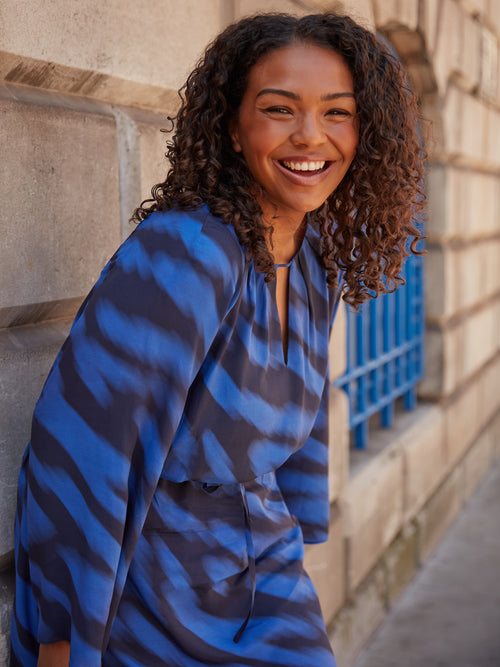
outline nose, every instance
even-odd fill
[[[325,142],[326,138],[324,129],[322,126],[321,121],[315,114],[311,113],[309,114],[305,114],[297,120],[297,123],[291,136],[291,140],[295,145],[299,145],[311,147],[318,146]]]

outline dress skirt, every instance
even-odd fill
[[[211,485],[191,482],[175,483],[162,479],[156,493],[134,556],[103,660],[103,667],[125,667],[143,665],[150,667],[218,665],[268,667],[335,667],[315,589],[303,568],[304,548],[301,527],[289,513],[272,472],[245,484]]]

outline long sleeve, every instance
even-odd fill
[[[318,413],[310,435],[302,447],[291,455],[283,465],[276,472],[278,484],[291,514],[297,518],[301,526],[305,543],[325,542],[328,538],[329,511],[328,474],[328,417],[329,381],[327,377],[325,384]]]
[[[28,559],[32,586],[38,610],[36,636],[39,643],[71,640],[70,665],[100,665],[134,550],[192,383],[224,317],[234,302],[243,255],[232,232],[219,221],[206,222],[207,211],[188,213],[156,213],[143,222],[112,259],[79,312],[69,336],[55,362],[35,410],[27,466],[25,509],[21,523],[19,558]]]

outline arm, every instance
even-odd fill
[[[38,660],[37,667],[68,667],[69,663],[70,646],[69,642],[58,642],[58,643],[40,646],[39,656]]]
[[[192,382],[234,297],[238,270],[234,249],[203,233],[201,224],[174,225],[170,220],[167,228],[153,224],[161,215],[139,228],[108,268],[86,302],[52,370],[35,411],[29,457],[28,482],[22,544],[27,544],[31,581],[39,612],[36,638],[41,645],[71,640],[71,664],[99,666],[126,578],[128,568]],[[45,660],[46,652],[64,649],[43,648],[41,657]]]

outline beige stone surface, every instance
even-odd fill
[[[463,373],[463,359],[464,337],[463,326],[459,324],[445,328],[435,327],[429,328],[426,333],[425,362],[426,373],[419,387],[419,394],[428,399],[435,400],[448,395],[456,388]]]
[[[464,171],[462,175],[453,186],[450,195],[458,195],[460,203],[463,208],[462,224],[459,228],[458,234],[465,239],[471,239],[500,232],[500,218],[498,214],[500,199],[500,178],[494,174],[469,171]],[[457,193],[461,186],[461,194]]]
[[[469,382],[459,395],[449,402],[445,409],[445,423],[446,457],[449,469],[453,468],[472,444],[480,432],[482,425],[481,396],[481,387],[480,378],[476,378]]]
[[[463,502],[463,470],[457,468],[445,481],[426,505],[417,518],[420,538],[419,555],[421,561],[425,561],[432,552],[457,514]]]
[[[495,168],[500,167],[500,155],[497,147],[500,145],[500,111],[492,107],[489,107],[487,112],[488,118],[488,131],[487,154],[487,162]],[[497,175],[497,184],[500,180]],[[500,185],[496,187],[500,190]],[[497,203],[498,201],[498,194],[497,196]]]
[[[120,0],[109,0],[104,3],[94,0],[82,0],[78,2],[31,0],[29,4],[20,4],[14,0],[3,0],[0,39],[0,49],[29,57],[163,87],[178,88],[208,42],[220,29],[225,0],[183,0],[181,12],[177,0],[164,0],[160,5],[152,0],[140,0],[124,3]]]
[[[349,409],[347,395],[343,390],[332,386],[330,392],[330,406],[329,410],[330,418],[329,449],[329,492],[330,502],[332,502],[340,496],[347,482],[349,463],[349,426],[348,422],[349,414]]]
[[[332,381],[345,373],[347,362],[346,352],[347,334],[347,304],[341,299],[337,312],[331,336],[329,350],[329,356],[330,376]]]
[[[464,310],[478,304],[495,295],[500,289],[500,263],[498,259],[500,255],[500,240],[488,239],[457,250],[450,249],[449,253],[452,257],[453,268],[452,281],[456,287],[457,297],[455,311]]]
[[[481,94],[489,100],[498,104],[498,98],[500,94],[499,72],[500,58],[498,36],[487,28],[483,26],[481,33],[480,66],[480,84],[479,89]]]
[[[486,473],[492,461],[493,440],[491,431],[486,429],[469,450],[464,458],[463,464],[464,470],[464,498],[467,499],[471,496]]]
[[[434,68],[440,92],[445,92],[448,80],[452,72],[458,70],[461,56],[462,44],[461,40],[463,35],[463,12],[455,0],[441,0],[439,10],[439,20],[437,30],[437,35],[436,46],[434,56]]]
[[[337,506],[333,505],[331,514],[329,538],[326,543],[314,545],[306,545],[306,552],[304,562],[305,568],[317,590],[325,624],[328,625],[345,600],[345,553],[342,516]]]
[[[492,357],[494,356],[498,346],[499,333],[495,326],[496,322],[496,302],[489,301],[481,309],[470,314],[463,324],[464,332],[463,369],[463,377],[467,377],[476,371]]]
[[[156,184],[165,180],[169,166],[165,154],[167,147],[167,139],[171,136],[160,130],[167,129],[170,125],[166,117],[161,125],[143,124],[139,124],[140,138],[140,188],[141,200],[151,196],[151,188]]]
[[[0,367],[2,371],[1,379],[0,412],[0,558],[13,549],[13,531],[17,481],[22,454],[30,438],[31,418],[32,412],[50,367],[69,330],[69,323],[55,323],[31,327],[18,327],[0,331]]]
[[[500,36],[500,3],[498,3],[498,0],[487,0],[488,4],[488,11],[487,22],[491,25],[493,30],[497,36]]]
[[[420,7],[420,28],[424,36],[427,47],[427,51],[430,55],[434,53],[436,46],[437,32],[439,12],[439,7],[441,3],[441,0],[421,0]]]
[[[458,298],[458,285],[454,271],[453,260],[453,254],[448,248],[436,245],[429,245],[425,262],[425,293],[426,313],[427,317],[431,318],[440,319],[448,317],[456,311]]]
[[[120,227],[118,205],[118,175],[115,125],[112,118],[88,115],[60,108],[41,107],[0,101],[0,116],[3,130],[0,141],[3,156],[16,156],[11,160],[3,160],[0,167],[0,192],[3,203],[2,243],[0,247],[0,275],[3,285],[0,307],[25,305],[85,295],[98,276],[103,265],[120,243]]]
[[[363,646],[383,619],[386,611],[386,591],[384,567],[377,567],[362,584],[351,599],[350,603],[344,607],[334,620],[329,634],[338,667],[350,667]]]
[[[384,28],[393,25],[403,25],[412,30],[416,29],[418,22],[418,12],[419,14],[418,0],[373,0],[374,11],[377,28]]]
[[[500,219],[498,215],[500,204],[500,179],[497,174],[449,165],[438,164],[433,166],[427,178],[429,217],[427,232],[430,239],[449,240],[455,239],[472,240],[487,236],[500,231]]]
[[[234,0],[235,14],[236,18],[249,15],[260,12],[270,12],[272,11],[288,13],[298,15],[309,13],[313,13],[319,9],[314,6],[313,2],[309,3],[305,2],[297,3],[292,0]]]
[[[481,376],[479,380],[480,384],[480,396],[481,422],[484,427],[493,417],[496,413],[500,413],[500,353],[497,351],[496,355],[492,358],[482,371]],[[500,331],[500,326],[496,331]],[[498,336],[500,340],[500,333]]]
[[[487,145],[487,107],[483,101],[452,84],[447,90],[444,100],[443,116],[445,143],[445,150],[454,157],[459,159],[466,164],[479,165],[486,159]]]
[[[416,572],[418,564],[418,532],[415,525],[408,525],[388,548],[384,555],[383,560],[386,569],[387,577],[387,598],[389,606],[392,606],[412,579]]]
[[[442,409],[437,406],[433,406],[421,417],[407,435],[403,443],[404,471],[404,515],[406,523],[411,521],[437,487],[442,480],[446,472],[445,441],[445,422]]]
[[[354,590],[374,565],[385,549],[390,543],[402,525],[403,509],[403,458],[400,450],[395,447],[388,447],[386,451],[374,458],[350,479],[343,498],[349,554],[348,571],[348,592]]]
[[[461,94],[462,113],[460,133],[460,151],[463,156],[479,163],[485,161],[487,152],[487,106],[482,100],[470,94]]]
[[[465,15],[463,18],[462,28],[464,37],[467,41],[467,48],[460,48],[459,74],[461,85],[467,90],[471,92],[475,90],[479,85],[481,69],[481,44],[482,30],[479,22],[469,15]]]
[[[368,29],[375,30],[375,18],[372,0],[343,0],[338,2],[330,2],[330,5],[338,5],[339,7],[338,11],[347,14],[357,22]]]

